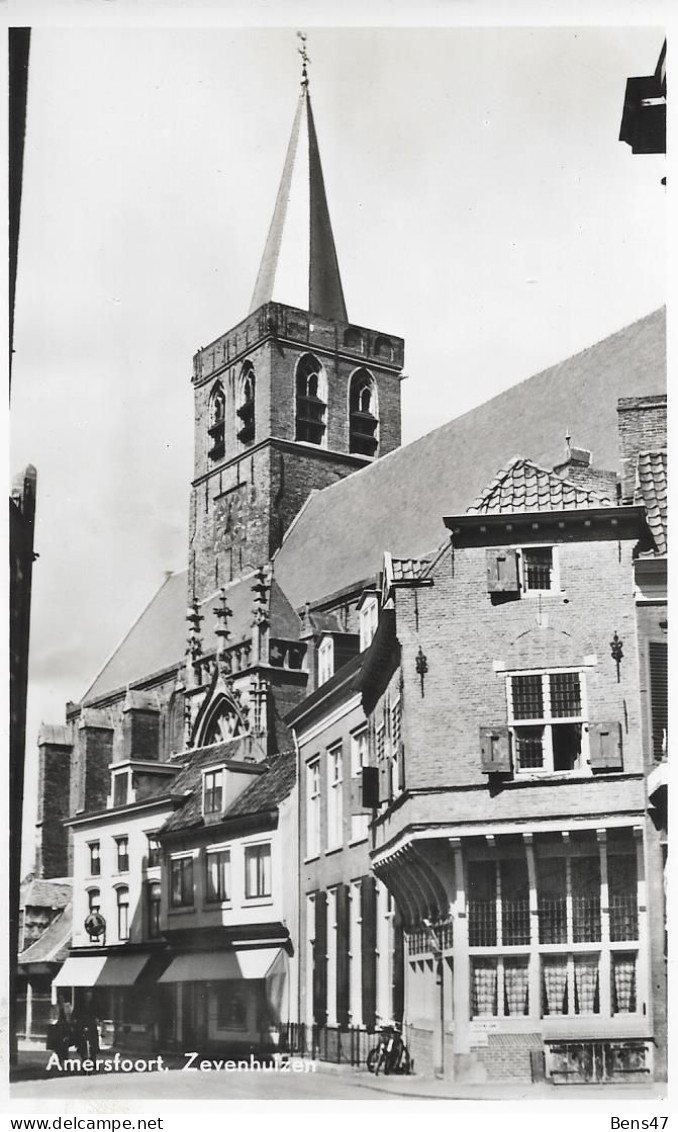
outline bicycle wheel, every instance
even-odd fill
[[[368,1071],[376,1075],[378,1071],[381,1052],[381,1046],[379,1045],[370,1050],[367,1059],[367,1067]]]

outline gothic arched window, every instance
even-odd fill
[[[225,396],[221,382],[217,382],[211,392],[209,402],[209,418],[208,433],[211,443],[208,454],[211,459],[220,459],[224,456],[225,448]]]
[[[326,427],[325,419],[326,413],[326,389],[324,372],[318,360],[312,354],[306,354],[299,360],[296,371],[296,426],[295,439],[318,445],[322,445]]]
[[[378,413],[376,384],[368,369],[360,368],[354,372],[351,378],[349,392],[349,427],[350,433],[349,452],[373,457],[376,453],[378,446]]]
[[[239,380],[239,405],[237,409],[237,415],[242,423],[237,435],[239,440],[246,445],[254,441],[255,431],[255,374],[253,365],[249,361],[244,363]]]
[[[199,746],[209,746],[213,744],[226,741],[240,734],[242,729],[242,720],[232,704],[223,698],[209,715],[199,739]]]

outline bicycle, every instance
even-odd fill
[[[367,1070],[377,1076],[382,1068],[385,1076],[391,1073],[408,1074],[412,1072],[412,1063],[409,1052],[400,1032],[400,1028],[396,1023],[396,1026],[386,1026],[382,1028],[381,1035],[379,1042],[369,1053],[367,1059]]]

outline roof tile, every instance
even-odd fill
[[[667,451],[647,451],[639,453],[637,465],[637,484],[635,500],[645,506],[648,523],[658,554],[667,554],[667,522],[668,518],[667,495]]]

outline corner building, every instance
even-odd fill
[[[639,671],[635,570],[638,559],[659,549],[645,507],[634,501],[619,506],[614,477],[592,471],[588,452],[572,449],[553,472],[518,458],[496,477],[468,512],[444,518],[451,537],[431,560],[401,562],[386,555],[380,623],[361,675],[372,762],[378,768],[380,784],[372,865],[398,903],[406,930],[404,1021],[415,1062],[459,1080],[549,1079],[555,1082],[641,1080],[663,1069],[665,972],[653,941],[662,930],[661,868],[656,831],[646,808],[645,776],[653,761],[642,704],[647,689]]]

